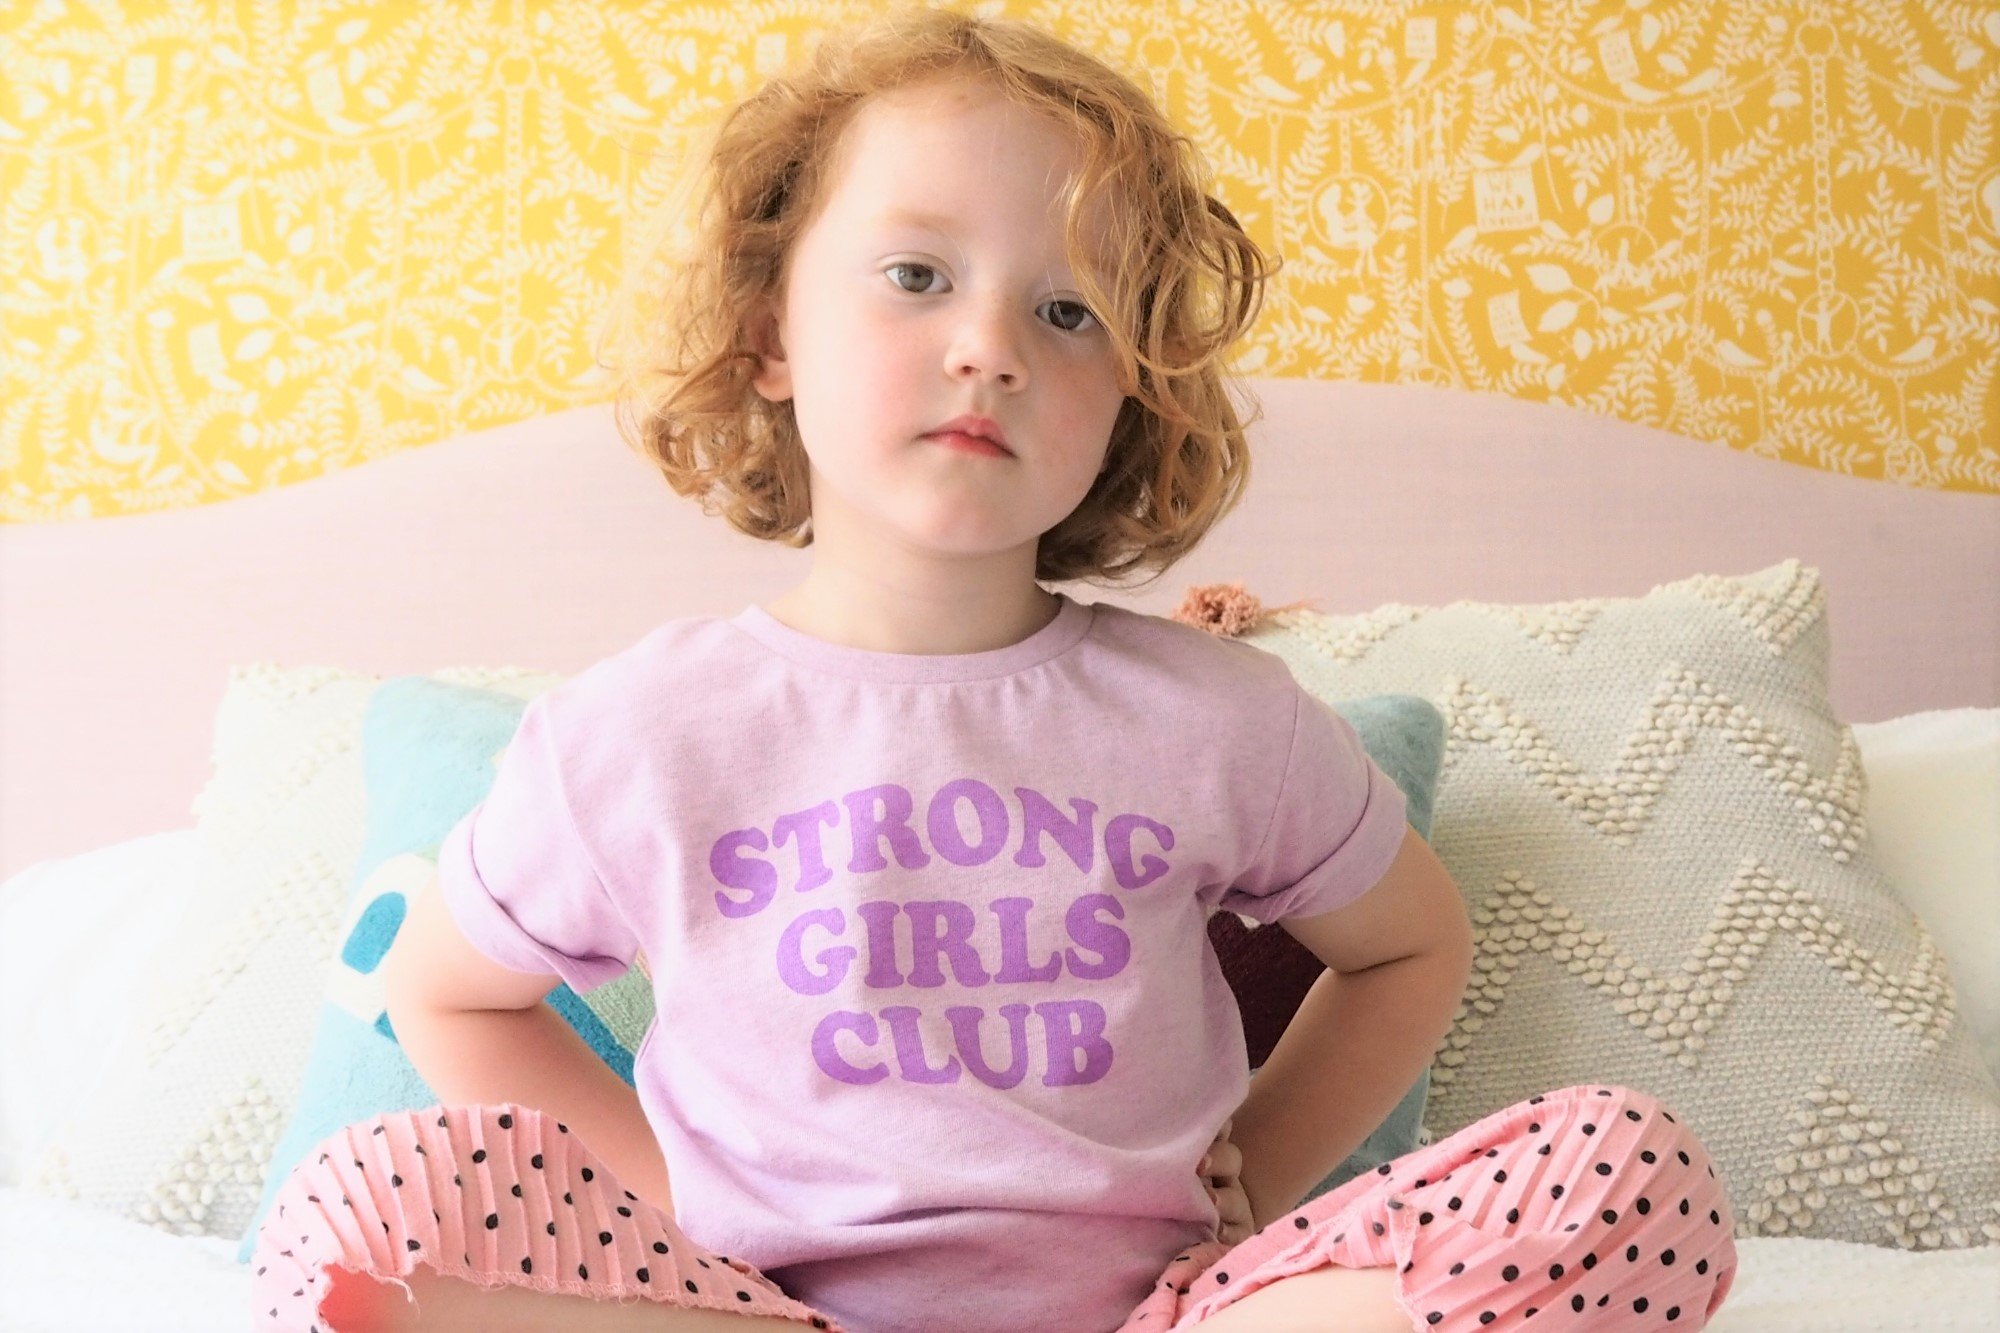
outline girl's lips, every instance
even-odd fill
[[[1011,457],[1010,452],[986,438],[951,431],[929,434],[925,438],[952,448],[995,457]]]

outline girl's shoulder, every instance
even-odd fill
[[[1120,662],[1157,677],[1163,688],[1209,697],[1222,706],[1235,699],[1262,708],[1273,695],[1288,700],[1296,685],[1289,666],[1279,655],[1241,639],[1214,633],[1168,617],[1100,602],[1092,634],[1103,650]]]

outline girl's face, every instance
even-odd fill
[[[1032,572],[1036,540],[1077,508],[1101,470],[1122,401],[1109,336],[1084,305],[1065,261],[1059,189],[1080,158],[1063,130],[982,84],[934,82],[868,100],[842,137],[823,207],[794,245],[783,298],[754,388],[772,402],[790,398],[810,463],[814,545],[930,567],[938,558],[986,558]],[[925,436],[962,414],[997,422],[1012,457],[969,453]]]

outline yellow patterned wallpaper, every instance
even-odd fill
[[[1236,367],[1248,373],[1427,383],[1555,401],[1807,466],[1930,488],[2000,492],[2000,6],[1947,0],[1496,0],[1492,3],[1063,0],[970,6],[1047,26],[1146,81],[1212,159],[1224,199],[1286,266]],[[492,0],[428,4],[242,0],[128,4],[0,1],[0,521],[50,521],[207,503],[286,484],[460,433],[603,399],[591,341],[648,214],[665,197],[679,131],[799,55],[823,26],[879,12],[881,3]]]

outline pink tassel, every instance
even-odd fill
[[[1170,618],[1220,636],[1237,636],[1252,629],[1275,613],[1305,607],[1311,599],[1266,609],[1255,595],[1248,593],[1241,582],[1223,584],[1190,585],[1182,603],[1171,613]]]

